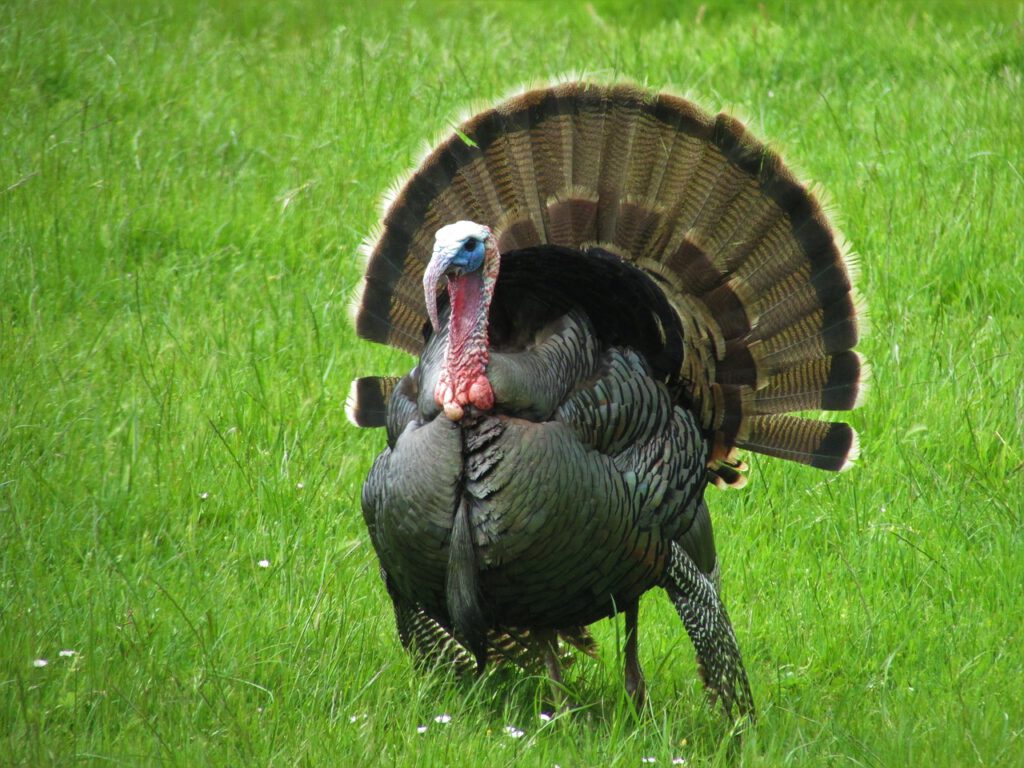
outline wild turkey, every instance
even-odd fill
[[[569,82],[526,92],[470,118],[426,157],[387,204],[380,231],[366,249],[368,260],[353,316],[359,336],[419,355],[419,362],[407,376],[357,378],[348,401],[349,418],[359,427],[387,427],[387,446],[374,462],[361,494],[363,512],[394,607],[401,642],[421,659],[467,668],[505,657],[542,664],[559,680],[558,637],[590,650],[586,625],[621,612],[626,616],[626,688],[641,701],[645,686],[637,657],[637,608],[640,595],[654,587],[665,588],[693,641],[704,683],[727,711],[753,714],[753,702],[733,630],[718,594],[718,564],[704,492],[707,484],[743,485],[738,447],[830,470],[846,470],[859,452],[852,427],[791,415],[808,409],[847,410],[859,404],[868,368],[857,352],[859,303],[853,288],[851,260],[818,201],[769,150],[728,114],[710,115],[685,99],[632,86]]]

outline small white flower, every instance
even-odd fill
[[[428,726],[424,725],[421,725],[417,727],[417,733],[421,734],[425,734],[428,730]]]
[[[270,566],[270,561],[266,559],[262,559],[256,564],[261,568],[269,568]]]
[[[296,484],[296,488],[301,491],[304,487],[304,483],[300,481]]]
[[[523,737],[526,732],[510,725],[505,727],[506,734],[512,738],[517,739]]]
[[[367,713],[361,713],[363,714],[352,715],[349,719],[350,723],[355,723],[362,719],[367,719]]]
[[[656,762],[656,761],[655,757],[651,756],[647,757],[643,757],[640,761],[644,764],[652,764]]]
[[[553,719],[551,714],[545,713],[543,712],[539,714],[539,719],[544,722],[548,722]]]
[[[198,494],[200,500],[204,500],[208,499],[209,495],[209,493],[204,491],[205,492],[201,492]]]
[[[687,763],[685,758],[681,757],[675,757],[671,760],[673,765],[686,765]]]
[[[68,657],[73,657],[78,653],[74,650],[70,649],[64,649],[59,651],[59,656],[67,658]]]
[[[434,717],[434,721],[437,723],[446,724],[450,722],[452,718],[449,714],[445,713]]]
[[[33,666],[37,668],[42,668],[48,666],[48,661],[42,658],[38,658],[33,661]]]

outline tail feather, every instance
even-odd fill
[[[521,218],[529,223],[527,231],[532,232],[532,236],[526,239],[528,246],[544,240],[546,229],[544,210],[546,201],[534,181],[537,176],[537,168],[533,152],[534,143],[531,138],[528,125],[524,123],[519,130],[514,130],[511,120],[506,126],[509,156],[512,160],[516,173],[516,188],[520,193],[519,206],[522,211]],[[525,113],[513,113],[518,117],[525,117]]]
[[[832,356],[817,358],[798,366],[793,366],[769,378],[764,387],[757,389],[744,389],[741,394],[743,414],[758,415],[775,414],[809,410],[849,410],[857,404],[861,389],[862,359],[858,353],[848,351]]]
[[[772,335],[751,339],[747,348],[758,347],[763,361],[777,371],[786,365],[814,359],[822,355],[833,354],[853,348],[859,339],[860,330],[857,321],[857,311],[854,297],[850,296],[827,307],[813,310]]]
[[[631,139],[630,152],[631,158],[641,158],[641,162],[627,162],[621,172],[622,185],[621,192],[621,200],[639,202],[653,209],[658,198],[657,192],[664,177],[665,167],[665,159],[670,153],[675,134],[655,118],[636,105],[630,107],[629,114],[632,118],[633,132]],[[617,235],[616,242],[632,242]]]
[[[735,439],[736,445],[767,455],[807,464],[818,468],[836,471],[846,471],[859,457],[859,443],[856,431],[847,424],[839,422],[826,422],[779,414],[781,415],[752,416],[745,420]]]
[[[531,147],[536,174],[536,188],[543,204],[542,215],[547,225],[545,231],[546,241],[555,244],[568,244],[569,240],[560,240],[550,226],[551,198],[555,191],[572,189],[572,118],[563,108],[571,105],[569,101],[558,97],[556,89],[533,92],[539,96],[529,109],[534,123],[530,131]]]
[[[608,110],[605,121],[604,142],[597,182],[598,198],[609,203],[602,206],[598,230],[598,240],[602,242],[615,242],[621,211],[631,170],[639,165],[634,155],[634,146],[638,123],[640,103],[626,91],[619,90],[623,98],[615,98],[615,90],[610,94]]]
[[[361,427],[384,427],[387,422],[387,406],[393,391],[400,380],[398,377],[382,377],[372,376],[355,379],[352,383],[345,407],[347,416],[351,424]]]
[[[856,406],[863,391],[863,362],[851,351],[859,339],[860,304],[853,289],[854,265],[819,199],[786,167],[781,158],[730,115],[711,115],[680,96],[652,93],[635,86],[566,82],[525,92],[468,119],[424,159],[387,206],[380,237],[366,245],[370,255],[355,318],[359,335],[417,353],[422,349],[426,316],[420,280],[439,226],[466,218],[491,225],[503,253],[550,244],[582,251],[595,245],[645,270],[664,293],[679,317],[684,348],[677,378],[682,386],[681,402],[695,408],[707,433],[716,435],[715,455],[737,446],[817,466],[840,468],[852,457],[837,452],[855,447],[852,428],[828,424],[812,428],[786,413],[814,408],[844,410]]]

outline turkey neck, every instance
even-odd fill
[[[489,362],[489,312],[499,268],[499,258],[495,248],[489,244],[482,269],[467,273],[449,276],[448,289],[451,310],[449,320],[448,346],[446,360],[447,377],[456,396],[463,395],[468,403],[485,410],[494,405],[485,371]]]
[[[451,309],[449,324],[449,344],[447,358],[448,371],[453,374],[464,369],[476,373],[483,373],[489,360],[488,349],[488,324],[490,296],[485,290],[482,271],[450,277],[448,287]]]

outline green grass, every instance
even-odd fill
[[[557,14],[553,5],[163,2],[3,4],[0,20],[0,764],[339,765],[640,765],[644,756],[703,765],[1024,765],[1024,533],[1024,312],[1021,212],[1024,204],[1024,5],[955,3],[746,3],[576,4]],[[872,333],[862,346],[876,369],[873,396],[853,420],[863,434],[864,460],[842,477],[754,458],[751,484],[743,493],[711,493],[729,605],[761,711],[759,726],[730,750],[722,720],[703,705],[688,641],[666,600],[653,594],[643,604],[641,643],[652,702],[639,720],[624,703],[614,622],[596,626],[604,657],[575,665],[569,680],[589,712],[545,724],[538,719],[546,689],[538,679],[505,672],[463,685],[419,676],[402,653],[358,507],[359,487],[383,436],[347,426],[342,405],[353,375],[405,370],[407,357],[356,340],[345,309],[359,271],[354,249],[375,222],[379,195],[466,103],[493,100],[522,82],[570,70],[685,90],[711,107],[734,107],[830,194],[863,264],[861,287],[871,306]]]

